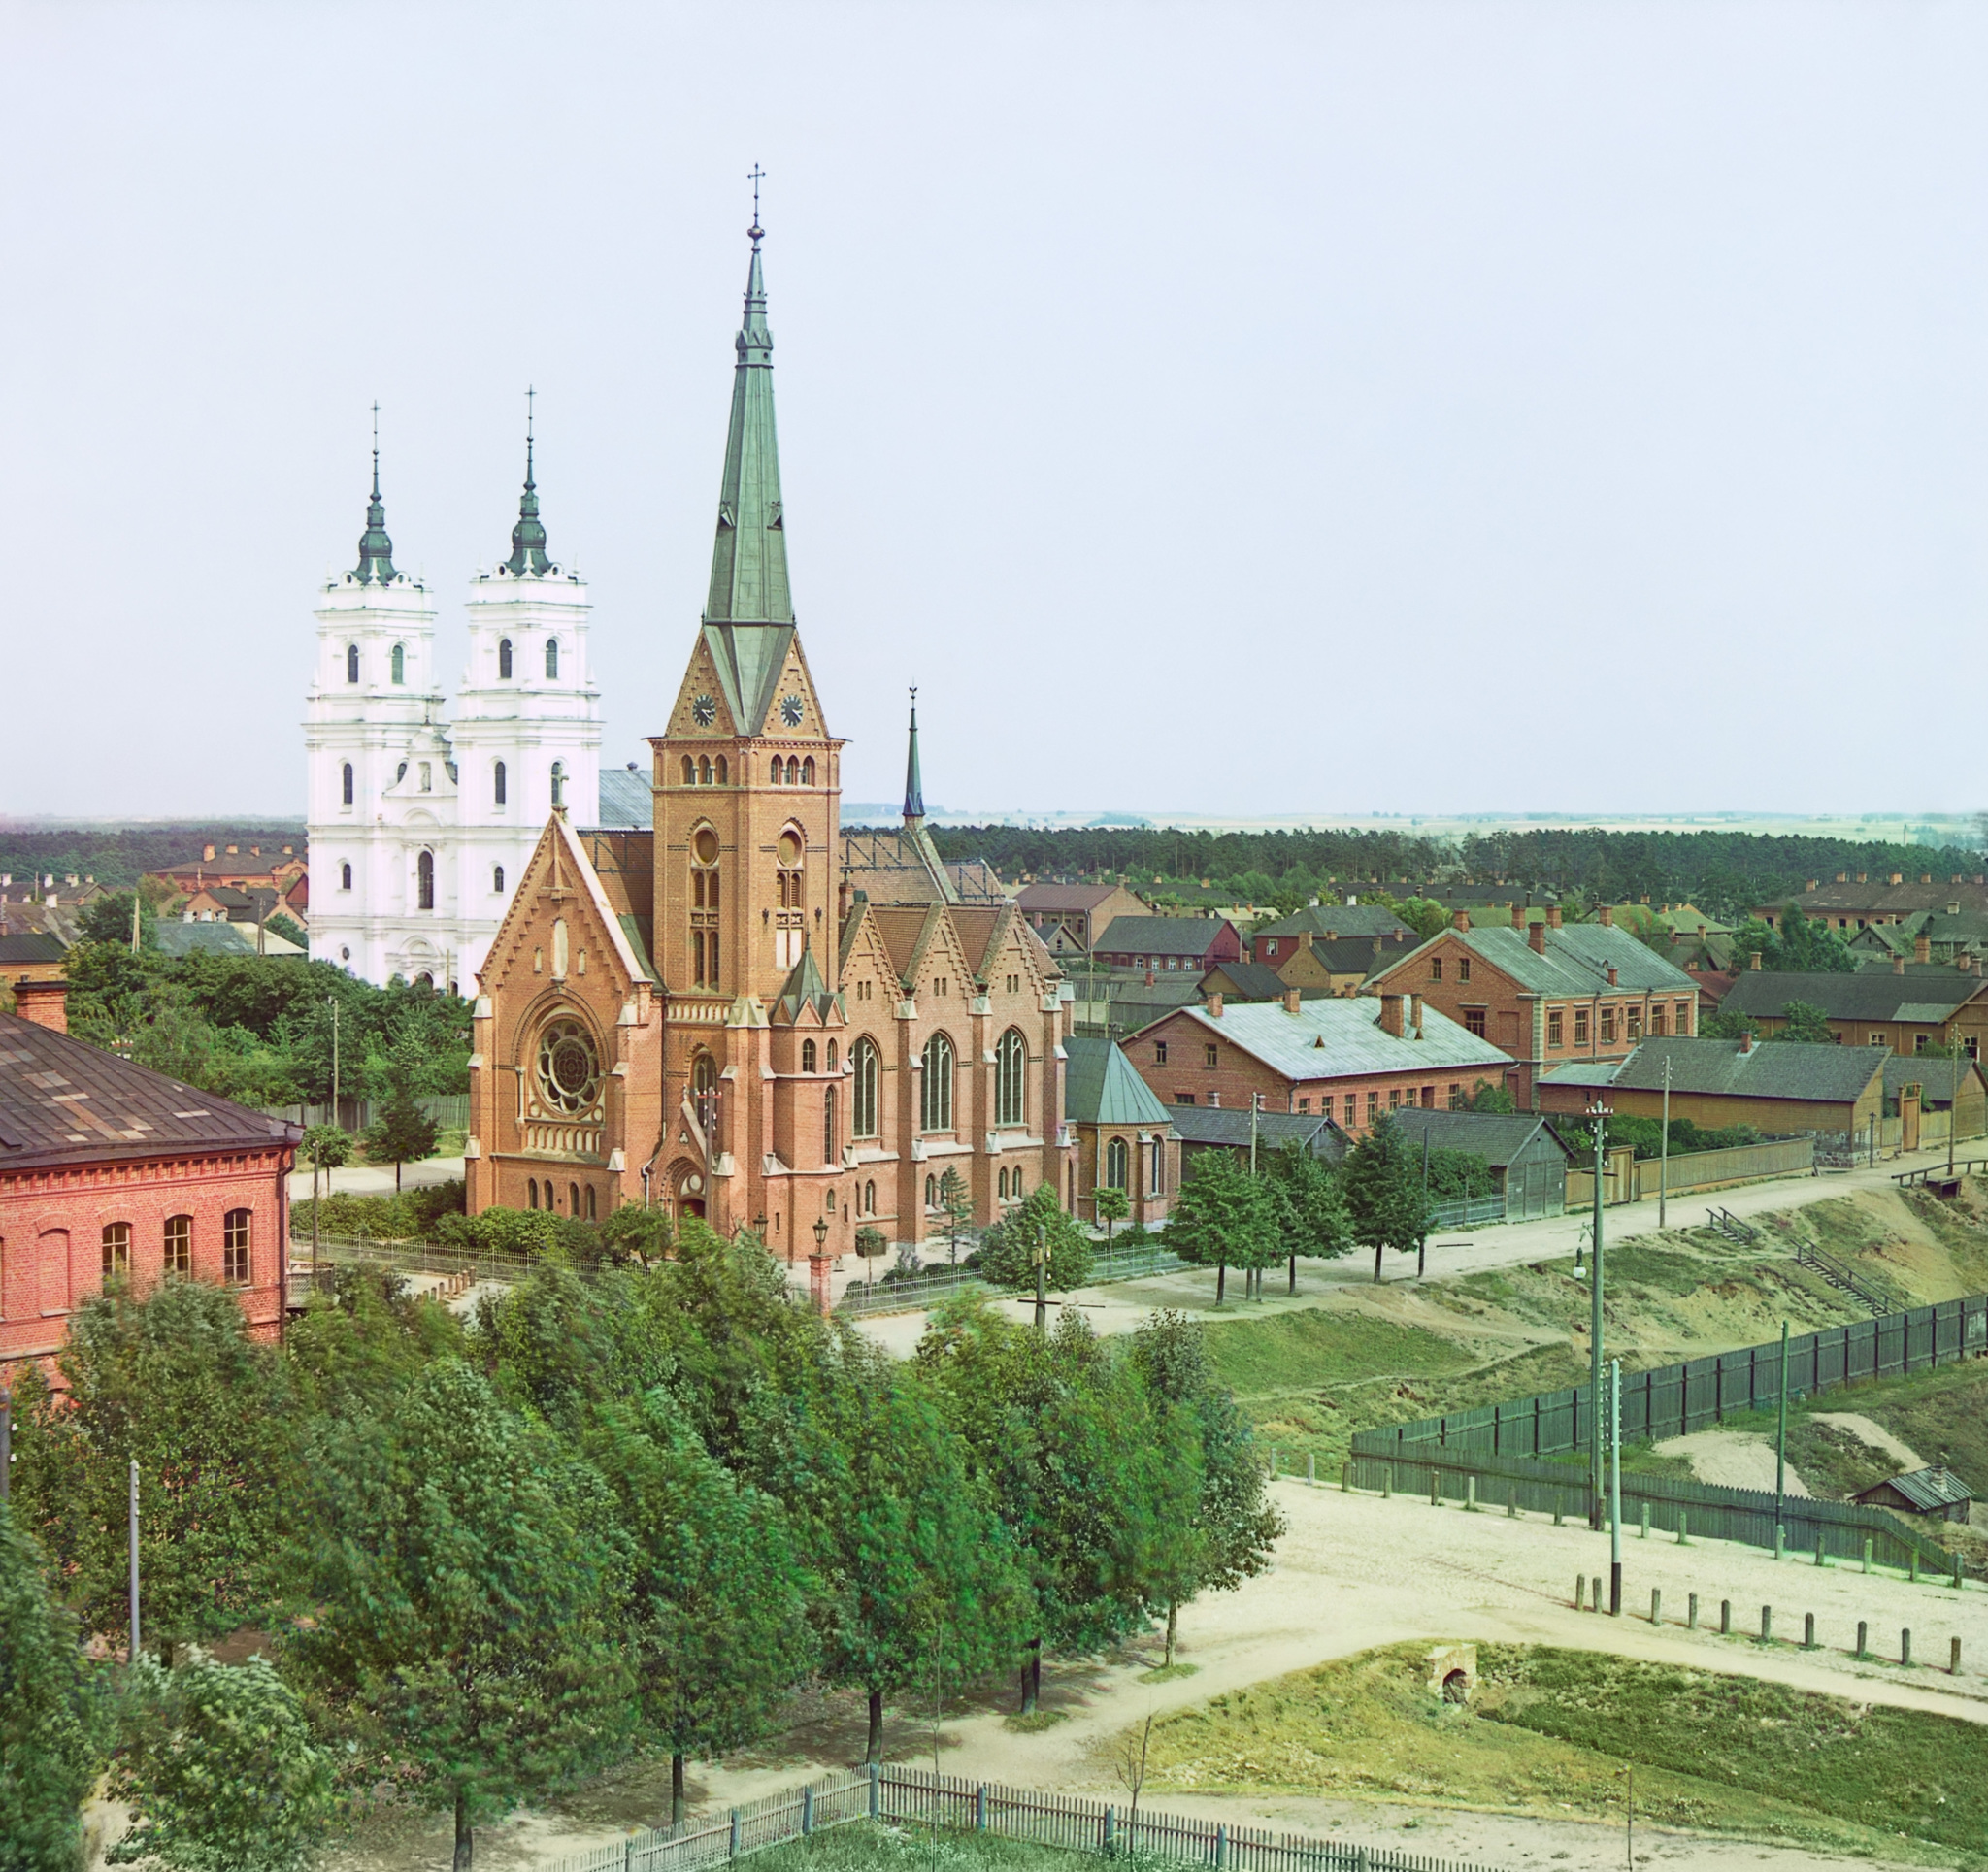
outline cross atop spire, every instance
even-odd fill
[[[903,815],[908,827],[914,827],[922,823],[925,813],[922,792],[915,702],[917,689],[914,684],[910,690],[911,702],[908,762]]]
[[[766,174],[755,161],[754,169],[747,176],[753,186],[753,218],[749,234],[756,247],[763,235],[759,217],[760,202],[760,184]]]
[[[385,530],[383,504],[381,493],[378,415],[379,406],[376,400],[373,406],[373,475],[372,491],[367,512],[367,525],[359,542],[359,563],[352,575],[361,583],[391,584],[397,575],[391,561],[392,543]]]
[[[534,388],[527,387],[527,467],[517,521],[512,532],[513,554],[502,564],[514,576],[522,576],[527,571],[542,576],[554,569],[547,551],[547,534],[539,516],[539,506],[534,477]]]

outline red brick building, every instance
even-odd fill
[[[1243,960],[1243,943],[1234,925],[1225,918],[1119,915],[1105,930],[1097,943],[1093,959],[1109,967],[1139,971],[1186,970],[1199,974],[1219,964]]]
[[[50,1361],[63,1343],[70,1315],[113,1279],[128,1279],[139,1291],[169,1276],[202,1279],[232,1288],[257,1336],[277,1337],[283,1313],[286,1270],[286,1188],[299,1133],[294,1127],[192,1089],[66,1035],[58,1003],[36,1010],[55,1025],[0,1014],[0,1373],[26,1360]]]

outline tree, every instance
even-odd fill
[[[6,1872],[73,1872],[83,1858],[82,1809],[96,1779],[102,1757],[87,1671],[72,1617],[45,1586],[41,1553],[0,1501],[0,1867]]]
[[[307,1127],[300,1142],[300,1153],[312,1164],[312,1255],[314,1277],[316,1269],[321,1208],[320,1198],[320,1173],[348,1164],[352,1154],[352,1142],[348,1134],[337,1124],[319,1124]]]
[[[1295,1294],[1297,1258],[1339,1259],[1349,1253],[1353,1245],[1350,1221],[1339,1178],[1315,1154],[1302,1145],[1293,1144],[1271,1155],[1268,1167],[1270,1185],[1278,1208],[1278,1230],[1289,1254],[1288,1291]]]
[[[1703,1037],[1739,1041],[1749,1035],[1758,1036],[1759,1023],[1756,1016],[1721,1007],[1702,1022],[1700,1032]]]
[[[668,1259],[674,1244],[674,1232],[670,1217],[665,1210],[646,1208],[631,1203],[613,1210],[600,1227],[600,1240],[612,1259],[618,1261],[633,1261],[645,1270]]]
[[[1422,1190],[1420,1164],[1394,1122],[1383,1113],[1348,1153],[1341,1172],[1354,1241],[1375,1250],[1375,1281],[1379,1283],[1383,1249],[1414,1252],[1426,1234],[1428,1214]]]
[[[1281,1245],[1276,1232],[1279,1218],[1264,1179],[1251,1175],[1227,1149],[1203,1151],[1191,1161],[1167,1224],[1166,1244],[1189,1263],[1217,1268],[1216,1306],[1225,1302],[1227,1269],[1232,1265],[1245,1269],[1266,1265],[1277,1256]]]
[[[1094,1214],[1106,1225],[1108,1263],[1110,1257],[1113,1227],[1130,1214],[1130,1200],[1126,1191],[1110,1186],[1098,1186],[1093,1193]]]
[[[1091,1246],[1081,1228],[1060,1208],[1053,1184],[1040,1182],[1021,1204],[984,1233],[977,1261],[978,1271],[995,1284],[1015,1291],[1035,1290],[1038,1295],[1038,1326],[1043,1325],[1044,1295],[1076,1290],[1089,1282],[1092,1269]]]
[[[853,1244],[858,1255],[864,1262],[866,1290],[872,1285],[872,1267],[875,1260],[882,1256],[888,1249],[888,1241],[881,1230],[867,1224],[857,1228]]]
[[[1191,1524],[1194,1539],[1179,1577],[1167,1583],[1165,1665],[1173,1664],[1179,1605],[1203,1590],[1231,1591],[1265,1569],[1285,1524],[1268,1497],[1266,1469],[1230,1389],[1217,1382],[1207,1359],[1204,1327],[1171,1308],[1155,1313],[1133,1336],[1133,1359],[1153,1393],[1194,1413],[1200,1443],[1199,1488]]]
[[[972,1193],[956,1166],[948,1165],[940,1177],[937,1192],[940,1207],[946,1221],[950,1264],[957,1264],[960,1233],[971,1222],[974,1214]]]
[[[315,1741],[296,1696],[268,1660],[259,1657],[231,1667],[197,1653],[169,1672],[142,1659],[126,1691],[134,1713],[113,1787],[133,1808],[134,1827],[106,1856],[112,1864],[154,1859],[178,1872],[293,1872],[319,1847],[334,1799],[330,1752]]]
[[[433,1156],[439,1139],[440,1127],[418,1104],[415,1088],[425,1067],[425,1051],[416,1036],[407,1033],[394,1044],[385,1069],[389,1091],[383,1111],[363,1135],[368,1158],[375,1163],[391,1161],[395,1168],[395,1189],[400,1191],[403,1163]]]
[[[355,1734],[377,1738],[382,1774],[394,1772],[411,1799],[454,1813],[454,1872],[470,1872],[475,1823],[613,1757],[632,1724],[630,1662],[611,1633],[613,1610],[625,1599],[628,1558],[606,1485],[553,1437],[505,1409],[485,1380],[463,1364],[447,1361],[425,1370],[383,1416],[325,1426],[312,1450],[308,1495],[317,1537],[310,1560],[317,1619],[292,1640],[298,1659]]]
[[[1480,1079],[1474,1082],[1473,1092],[1464,1108],[1474,1112],[1508,1115],[1515,1111],[1515,1102],[1511,1093],[1504,1086]]]
[[[1836,1037],[1830,1027],[1827,1015],[1821,1007],[1797,1000],[1790,1000],[1783,1006],[1784,1027],[1768,1038],[1774,1040],[1829,1044],[1834,1043]]]
[[[98,898],[84,908],[79,921],[80,935],[86,940],[131,948],[134,903],[139,910],[139,949],[156,949],[156,909],[142,894],[131,891],[112,892]]]
[[[293,1484],[290,1399],[277,1354],[249,1339],[241,1308],[231,1294],[199,1280],[169,1280],[140,1298],[117,1289],[86,1302],[73,1317],[60,1363],[68,1385],[68,1408],[40,1411],[34,1432],[48,1444],[50,1461],[25,1478],[16,1499],[72,1578],[73,1598],[91,1630],[120,1630],[127,1621],[129,1462],[139,1462],[143,1629],[168,1656],[181,1641],[230,1633],[282,1595],[281,1537]]]
[[[779,1502],[731,1475],[710,1456],[660,1388],[633,1401],[618,1400],[601,1409],[585,1434],[585,1449],[615,1494],[634,1556],[629,1644],[645,1726],[667,1746],[672,1756],[672,1825],[683,1819],[685,1757],[711,1756],[747,1744],[763,1731],[779,1701],[808,1672],[813,1658],[803,1581]]]
[[[283,912],[278,911],[267,918],[263,927],[271,934],[307,950],[309,946],[308,935],[293,919]]]

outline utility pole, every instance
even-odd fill
[[[1620,1466],[1620,1359],[1610,1362],[1610,1487],[1609,1515],[1611,1557],[1610,1587],[1610,1615],[1620,1617],[1622,1597]]]
[[[1665,1061],[1662,1110],[1662,1137],[1661,1141],[1659,1228],[1661,1232],[1666,1226],[1668,1186],[1669,1112],[1673,1063],[1668,1054]]]
[[[340,1004],[335,996],[328,999],[333,1017],[332,1113],[331,1122],[336,1126],[341,1124],[340,1100]]]
[[[134,1459],[129,1463],[128,1527],[129,1552],[129,1661],[135,1663],[140,1653],[141,1634],[140,1630],[139,1501],[140,1471],[138,1461]]]
[[[1593,1127],[1595,1156],[1593,1201],[1590,1247],[1591,1317],[1591,1528],[1600,1531],[1604,1503],[1602,1448],[1604,1386],[1603,1258],[1603,1174],[1606,1116],[1610,1115],[1598,1097],[1586,1112]]]
[[[1430,1135],[1426,1126],[1423,1134],[1421,1193],[1422,1225],[1418,1237],[1418,1256],[1417,1280],[1425,1275],[1429,1202]],[[1466,1214],[1468,1214],[1468,1195],[1466,1200]],[[1467,1192],[1470,1184],[1466,1178]]]
[[[1950,1074],[1948,1112],[1949,1146],[1947,1171],[1949,1179],[1953,1178],[1955,1166],[1955,1140],[1958,1123],[1959,1059],[1961,1055],[1960,1034],[1956,1024],[1949,1027],[1949,1053]]]
[[[1258,1114],[1260,1107],[1261,1093],[1251,1092],[1250,1160],[1249,1165],[1251,1176],[1253,1180],[1257,1173],[1258,1146]],[[1261,1269],[1245,1269],[1245,1293],[1256,1291],[1260,1284]]]
[[[0,1501],[6,1501],[10,1494],[11,1483],[12,1388],[0,1387]]]
[[[141,953],[141,896],[138,887],[134,884],[134,902],[130,944],[132,955]]]
[[[1777,1529],[1783,1525],[1785,1494],[1785,1449],[1787,1407],[1787,1381],[1789,1326],[1784,1318],[1781,1330],[1776,1446],[1775,1524]]]

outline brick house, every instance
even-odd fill
[[[1180,1141],[1173,1127],[1172,1114],[1132,1067],[1122,1048],[1105,1038],[1071,1035],[1062,1042],[1066,1055],[1065,1116],[1075,1134],[1077,1177],[1075,1213],[1096,1222],[1094,1193],[1100,1186],[1124,1190],[1130,1202],[1129,1220],[1150,1227],[1164,1220],[1180,1181]]]
[[[1096,961],[1111,968],[1153,972],[1188,970],[1200,975],[1215,964],[1244,959],[1242,938],[1229,919],[1218,917],[1166,917],[1147,915],[1119,915],[1105,930],[1093,953]]]
[[[1988,1031],[1988,978],[1966,969],[1937,965],[1909,965],[1899,959],[1890,966],[1845,973],[1782,972],[1754,969],[1741,971],[1720,1004],[1722,1013],[1751,1016],[1764,1037],[1786,1028],[1788,1003],[1796,1001],[1822,1010],[1836,1041],[1848,1047],[1883,1047],[1904,1055],[1941,1053],[1956,1038],[1967,1058],[1981,1059]]]
[[[1508,1063],[1500,1050],[1412,996],[1330,997],[1305,1001],[1292,989],[1280,1002],[1230,1005],[1219,995],[1162,1018],[1122,1043],[1128,1058],[1164,1103],[1247,1109],[1256,1094],[1269,1111],[1329,1115],[1348,1133],[1362,1133],[1380,1113],[1411,1105],[1434,1109],[1460,1106],[1482,1080],[1499,1083]]]
[[[1252,959],[1279,968],[1304,936],[1329,943],[1344,938],[1405,937],[1412,941],[1416,934],[1384,906],[1350,903],[1316,903],[1258,928],[1251,939]]]
[[[1498,1047],[1514,1063],[1507,1081],[1520,1108],[1538,1109],[1533,1087],[1552,1067],[1574,1059],[1604,1060],[1625,1057],[1646,1037],[1695,1033],[1699,984],[1614,923],[1605,908],[1598,923],[1566,926],[1553,906],[1542,921],[1521,924],[1517,909],[1509,927],[1474,928],[1466,911],[1456,912],[1451,926],[1375,976],[1371,986],[1382,994],[1413,994]]]
[[[200,1092],[66,1035],[58,986],[30,1019],[0,1015],[0,1374],[25,1360],[49,1361],[61,1349],[70,1316],[111,1278],[125,1278],[141,1290],[170,1275],[208,1280],[235,1291],[253,1333],[270,1339],[280,1334],[286,1282],[287,1180],[300,1133],[295,1127]]]
[[[1119,916],[1148,916],[1151,906],[1131,890],[1116,883],[1078,885],[1055,883],[1031,883],[1014,897],[1018,908],[1054,953],[1062,952],[1055,934],[1063,931],[1066,945],[1088,954],[1106,929]]]
[[[1809,879],[1802,891],[1773,903],[1756,904],[1750,913],[1777,929],[1785,908],[1792,903],[1807,918],[1823,921],[1848,937],[1861,929],[1895,923],[1916,914],[1945,910],[1949,904],[1969,911],[1988,911],[1988,874],[1956,874],[1937,880],[1933,873],[1909,874],[1895,870],[1887,873],[1838,873],[1833,882]]]
[[[0,983],[17,990],[21,985],[63,981],[68,945],[58,936],[47,932],[0,935]]]

